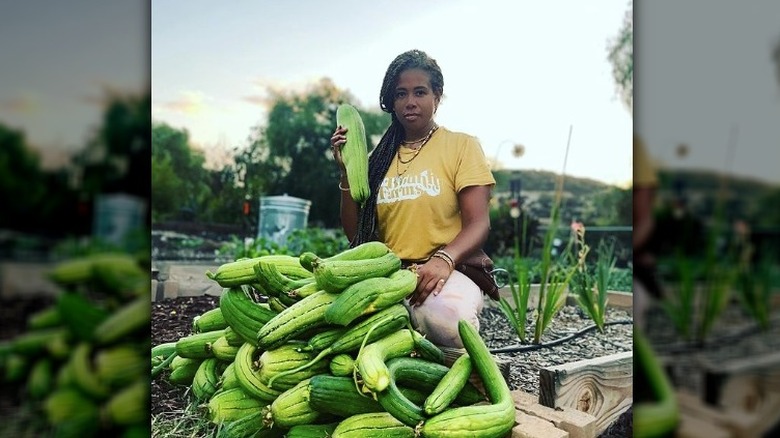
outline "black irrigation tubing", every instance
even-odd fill
[[[532,351],[556,346],[581,336],[598,327],[594,323],[568,336],[551,341],[546,343],[517,345],[490,349],[490,354],[505,353],[511,353]],[[620,320],[607,322],[603,325],[634,324],[632,319],[627,320]]]
[[[662,347],[656,347],[657,353],[667,355],[675,355],[685,353],[692,353],[705,350],[712,346],[718,347],[730,345],[739,341],[748,336],[765,331],[760,325],[751,325],[735,333],[726,335],[711,339],[694,341],[689,341],[664,348]]]

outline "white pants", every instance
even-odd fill
[[[470,322],[479,330],[479,316],[482,310],[484,302],[482,291],[467,276],[456,270],[450,276],[438,295],[429,294],[425,301],[421,305],[410,307],[408,299],[404,300],[404,304],[410,312],[412,326],[429,340],[439,346],[458,348],[463,348],[458,329],[458,320],[464,319]]]

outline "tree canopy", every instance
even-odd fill
[[[616,87],[623,101],[632,112],[633,108],[633,2],[629,2],[629,7],[627,11],[622,25],[617,35],[608,45],[608,58],[612,66],[612,72]]]
[[[349,103],[357,106],[350,94],[337,88],[329,79],[324,79],[302,92],[277,93],[273,98],[266,124],[254,127],[250,136],[248,147],[237,149],[235,160],[237,173],[247,195],[255,201],[261,196],[288,195],[312,201],[308,220],[328,227],[339,227],[339,213],[338,170],[330,152],[330,138],[335,127],[336,109],[340,103]],[[390,122],[389,115],[378,110],[372,111],[358,108],[365,127],[368,144],[373,145],[370,140],[375,136],[383,134]]]

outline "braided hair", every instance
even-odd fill
[[[379,188],[399,147],[405,136],[404,129],[394,112],[394,106],[396,89],[401,73],[410,69],[418,69],[428,73],[433,93],[438,98],[443,97],[443,76],[440,68],[435,59],[428,56],[425,52],[418,50],[410,50],[399,55],[391,62],[384,77],[380,93],[380,108],[384,111],[391,114],[391,124],[383,135],[378,144],[369,157],[369,178],[370,196],[359,211],[357,232],[350,246],[354,247],[368,241],[379,240],[376,207]]]

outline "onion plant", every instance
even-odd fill
[[[570,266],[552,259],[552,247],[560,222],[561,203],[565,176],[565,171],[569,150],[572,129],[570,128],[564,161],[563,170],[558,180],[551,215],[551,221],[544,237],[540,266],[540,283],[534,334],[534,343],[540,343],[542,334],[549,325],[552,319],[565,304],[569,283],[577,268],[577,265]]]
[[[532,278],[532,263],[530,259],[522,256],[521,248],[524,248],[527,228],[527,215],[524,215],[522,230],[522,247],[517,237],[517,232],[515,235],[513,266],[515,272],[516,284],[513,280],[509,282],[512,297],[513,305],[502,296],[499,300],[499,307],[508,320],[511,326],[517,335],[521,343],[526,343],[526,331],[527,309],[530,293]]]
[[[777,275],[774,268],[775,264],[774,257],[770,255],[763,256],[755,262],[751,261],[752,251],[748,250],[743,256],[740,265],[737,283],[737,296],[745,312],[754,319],[761,329],[768,330],[770,323],[770,314],[773,284]]]
[[[606,307],[608,300],[608,287],[611,275],[615,268],[616,260],[614,253],[614,243],[603,240],[598,245],[596,264],[592,273],[584,262],[580,263],[579,268],[572,282],[572,288],[575,293],[575,300],[582,309],[594,322],[599,332],[603,334],[606,315]],[[579,243],[583,248],[587,248],[584,241],[585,228],[582,228],[582,232],[578,236]]]
[[[661,306],[671,320],[678,333],[685,339],[689,339],[691,334],[692,319],[694,314],[694,306],[696,295],[695,287],[696,281],[696,263],[693,261],[677,253],[673,266],[676,270],[677,278],[677,288],[670,294],[661,301]]]

